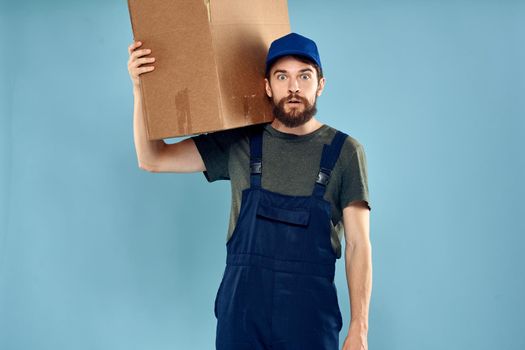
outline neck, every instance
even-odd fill
[[[303,135],[308,134],[320,128],[323,124],[321,123],[313,117],[309,121],[304,124],[300,126],[291,128],[284,125],[275,117],[270,125],[275,129],[282,132],[287,133],[298,135]]]

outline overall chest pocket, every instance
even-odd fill
[[[269,219],[286,223],[295,225],[304,226],[308,226],[309,221],[310,217],[310,213],[308,209],[304,208],[284,208],[272,206],[266,203],[260,202],[257,209],[257,216],[263,217]]]

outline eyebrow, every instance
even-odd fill
[[[314,73],[312,72],[314,71],[310,68],[307,68],[300,70],[299,73],[310,72]],[[276,70],[274,73],[274,75],[278,73],[289,73],[285,70]]]

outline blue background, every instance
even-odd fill
[[[133,102],[132,85],[127,71],[128,45],[133,41],[126,1],[2,1],[0,9],[0,350],[30,349],[213,349],[215,330],[213,303],[225,262],[225,242],[229,213],[230,189],[227,181],[208,184],[202,174],[152,174],[139,169],[134,149],[132,123]],[[317,41],[328,84],[320,100],[318,119],[352,135],[363,144],[367,156],[372,210],[373,284],[369,330],[370,349],[407,350],[436,349],[524,349],[523,316],[525,312],[524,233],[525,125],[525,10],[524,1],[311,1],[289,0],[292,29]],[[345,338],[350,314],[343,259],[338,260],[336,281],[344,322],[340,344]]]

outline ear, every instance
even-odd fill
[[[323,90],[325,85],[326,81],[325,77],[324,77],[319,80],[317,91],[316,94],[317,96],[321,96]]]
[[[266,93],[271,99],[272,95],[272,91],[270,85],[270,84],[267,78],[265,78],[265,87]]]

